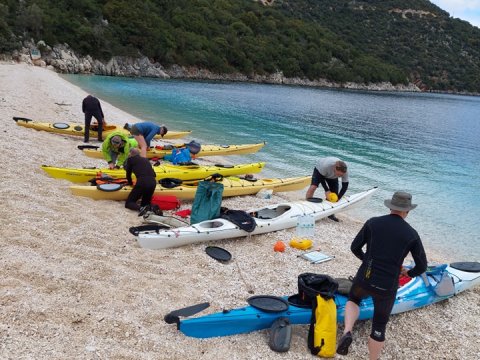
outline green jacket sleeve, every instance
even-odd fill
[[[109,163],[113,160],[112,159],[110,153],[110,141],[106,141],[106,139],[102,144],[102,151],[104,159]]]
[[[134,147],[138,147],[138,142],[133,138],[128,138],[128,140],[125,145],[124,147],[124,151],[121,153],[119,153],[117,160],[117,166],[123,166],[128,157],[128,155],[130,151],[130,149]]]

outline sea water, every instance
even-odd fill
[[[361,220],[387,213],[382,201],[391,197],[395,190],[404,190],[410,192],[418,206],[406,219],[417,229],[426,246],[451,254],[452,260],[480,260],[480,97],[419,93],[368,92],[242,83],[233,83],[68,75],[66,79],[122,109],[146,121],[161,123],[173,130],[193,130],[191,138],[204,143],[225,144],[253,143],[266,141],[267,145],[256,154],[230,157],[236,163],[266,161],[264,176],[286,177],[311,174],[318,158],[325,156],[336,156],[347,162],[350,174],[350,184],[347,194],[365,190],[377,185],[380,189],[369,202],[350,213]]]

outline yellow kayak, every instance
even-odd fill
[[[216,173],[227,176],[256,173],[260,172],[265,166],[264,162],[233,165],[214,165],[210,166],[198,165],[178,165],[164,164],[157,166],[153,166],[158,179],[169,177],[184,180],[188,180],[203,179],[211,175]],[[79,183],[87,182],[96,177],[99,172],[114,178],[126,178],[126,173],[124,169],[117,169],[111,170],[108,168],[65,168],[43,165],[41,168],[51,177],[60,179],[64,179],[72,182]]]
[[[51,123],[34,121],[28,118],[14,117],[13,118],[17,125],[38,130],[67,135],[84,136],[84,125],[76,123],[67,123],[61,122]],[[104,138],[114,131],[120,131],[128,133],[122,126],[113,124],[107,124],[104,128],[102,134],[103,138]],[[178,139],[189,135],[192,131],[170,131],[162,138],[165,139]],[[90,137],[96,140],[97,136],[96,126],[91,126],[90,131]],[[161,139],[161,135],[156,135],[154,138]]]
[[[199,153],[195,155],[196,158],[200,157],[209,156],[239,155],[256,153],[265,145],[265,141],[261,143],[253,144],[231,145],[201,145],[201,149]],[[159,146],[154,148],[150,148],[147,152],[147,158],[161,158],[172,153],[172,149],[166,149]],[[103,159],[103,154],[100,147],[96,149],[90,148],[85,148],[81,150],[89,157]],[[185,144],[174,144],[170,146],[177,148],[181,148],[185,147]]]
[[[239,196],[256,194],[263,189],[270,189],[274,192],[280,192],[301,190],[310,184],[311,176],[303,176],[305,177],[258,179],[255,181],[250,181],[236,177],[232,177],[224,178],[222,182],[224,186],[223,197]],[[121,187],[119,184],[120,189],[115,191],[106,191],[100,190],[95,186],[69,186],[74,195],[88,197],[97,200],[126,200],[133,187],[127,186]],[[166,188],[158,184],[155,191],[155,195],[173,195],[180,199],[189,200],[193,200],[196,192],[198,181],[196,182],[185,182],[180,186],[172,188]],[[117,184],[107,184],[111,186]]]

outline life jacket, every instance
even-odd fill
[[[103,172],[97,172],[96,177],[88,181],[93,185],[93,186],[105,184],[113,184],[128,185],[128,183],[127,179],[123,178],[113,178],[108,175],[101,173]]]

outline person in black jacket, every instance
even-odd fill
[[[401,191],[396,191],[391,200],[385,200],[384,204],[391,210],[390,214],[369,219],[364,225],[351,244],[351,250],[362,262],[353,281],[345,311],[345,328],[337,349],[337,354],[346,355],[349,347],[352,342],[352,328],[359,315],[359,305],[361,300],[369,296],[373,297],[374,310],[371,333],[368,343],[368,347],[370,359],[378,359],[384,346],[386,326],[395,300],[400,273],[412,277],[420,276],[427,269],[427,261],[423,245],[417,231],[404,220],[410,211],[418,205],[411,203],[412,196],[408,193]],[[415,266],[410,269],[403,267],[403,260],[410,252],[415,262]],[[366,244],[366,251],[361,250]]]
[[[124,166],[126,173],[126,177],[129,185],[133,185],[132,176],[132,172],[136,178],[136,182],[126,201],[125,206],[127,208],[138,211],[150,205],[156,186],[156,174],[149,160],[146,158],[140,156],[140,150],[137,148],[130,148],[129,156]],[[141,202],[140,205],[136,202],[141,198]]]
[[[89,95],[83,99],[82,104],[82,110],[85,115],[84,143],[89,143],[89,135],[92,116],[97,120],[98,124],[98,141],[102,142],[102,134],[104,123],[104,114],[99,100],[95,96]]]

